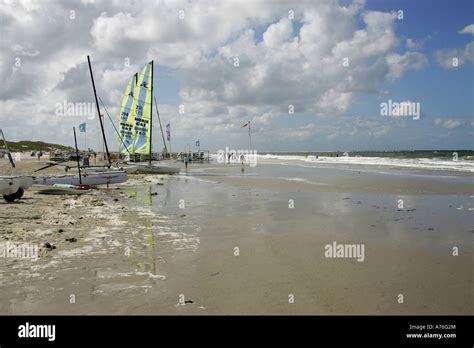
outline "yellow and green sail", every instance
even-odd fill
[[[121,153],[128,152],[132,154],[150,154],[151,112],[152,92],[151,88],[152,80],[152,66],[151,62],[145,65],[139,73],[133,76],[128,85],[123,98],[120,114],[120,118],[119,133],[123,141],[119,141]]]
[[[130,80],[125,91],[123,98],[119,116],[119,133],[120,137],[119,142],[119,152],[122,153],[131,152],[134,137],[133,135],[134,131],[133,130],[134,126],[131,115],[131,111],[132,105],[134,98],[133,98],[136,75],[134,75]]]

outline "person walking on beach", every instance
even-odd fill
[[[228,156],[228,164],[230,164],[230,160],[233,155],[233,153],[229,153]]]
[[[184,158],[185,165],[186,171],[188,168],[188,158],[187,154]]]

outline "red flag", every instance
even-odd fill
[[[244,128],[250,125],[250,121],[248,121],[248,122],[241,126],[241,128]]]

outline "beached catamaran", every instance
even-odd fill
[[[93,186],[116,184],[125,182],[128,178],[126,172],[122,170],[117,170],[111,169],[111,161],[106,138],[101,114],[91,65],[89,56],[87,56],[96,105],[104,143],[106,150],[108,165],[101,167],[91,168],[91,172],[87,173],[86,172],[82,173],[80,172],[76,175],[58,175],[42,177],[38,177],[33,180],[36,185],[53,185],[58,184],[78,186],[84,185]]]
[[[17,199],[20,199],[23,195],[25,190],[30,187],[33,183],[33,178],[29,176],[15,176],[14,173],[16,166],[12,156],[10,152],[2,129],[0,127],[0,130],[8,158],[12,168],[12,172],[10,176],[0,176],[0,193],[7,202],[12,202]]]
[[[152,60],[144,66],[140,72],[132,76],[126,88],[123,98],[119,116],[119,151],[122,155],[127,153],[131,156],[140,155],[148,155],[149,159],[148,164],[131,164],[124,168],[127,173],[142,174],[170,174],[179,173],[179,168],[166,166],[162,165],[152,164],[152,136],[153,122],[152,118],[153,106],[153,76],[154,64]]]
[[[86,185],[83,185],[82,180],[81,172],[79,155],[79,151],[77,145],[77,140],[76,136],[75,127],[73,127],[76,154],[77,166],[79,173],[78,177],[79,179],[80,185],[62,184],[57,183],[53,185],[36,185],[38,189],[38,193],[47,194],[55,194],[59,195],[66,194],[72,194],[76,195],[78,194],[82,194],[88,191],[90,187]]]

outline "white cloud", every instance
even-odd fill
[[[160,113],[173,122],[174,133],[188,139],[204,128],[209,138],[228,141],[238,134],[240,121],[251,120],[255,131],[269,126],[275,118],[288,116],[288,105],[293,105],[296,113],[304,112],[330,116],[343,114],[350,109],[355,92],[378,93],[385,80],[399,78],[409,71],[422,68],[427,59],[419,52],[393,52],[400,47],[395,28],[396,14],[364,10],[364,1],[355,1],[346,6],[334,1],[315,2],[303,0],[290,4],[296,19],[288,20],[288,5],[283,2],[255,1],[250,5],[245,2],[208,0],[150,2],[148,6],[134,6],[133,2],[85,0],[72,6],[68,2],[46,1],[40,6],[34,6],[34,2],[7,2],[2,5],[0,14],[6,35],[0,44],[0,77],[3,82],[0,121],[13,129],[20,119],[25,123],[20,138],[36,138],[41,135],[30,125],[44,124],[43,133],[59,142],[70,142],[70,127],[78,121],[51,117],[55,103],[65,100],[94,102],[85,55],[91,54],[98,93],[108,106],[112,117],[116,117],[122,94],[129,77],[149,60],[166,67],[172,79],[179,80],[179,99],[160,104]],[[309,130],[294,128],[302,138],[310,137]],[[163,71],[158,69],[156,88],[160,91]],[[183,116],[177,113],[179,103],[185,105],[186,112]],[[13,66],[16,56],[23,61],[20,67]],[[342,66],[343,58],[348,58],[350,66]],[[74,20],[69,16],[72,8],[76,11]],[[234,66],[234,57],[239,58],[239,67]],[[179,18],[179,10],[184,10],[184,19]],[[55,124],[54,131],[45,125]]]
[[[462,121],[455,119],[448,119],[444,121],[440,118],[436,118],[434,121],[434,125],[442,127],[448,129],[453,129],[461,127],[463,123]]]
[[[399,78],[404,75],[406,71],[410,70],[419,70],[427,64],[427,60],[425,56],[418,52],[407,52],[403,55],[395,54],[391,54],[387,55],[386,60],[389,67],[389,71],[388,78],[393,79]]]
[[[275,48],[281,46],[285,41],[289,40],[292,35],[292,26],[291,21],[287,18],[283,18],[278,22],[269,26],[263,35],[263,40],[265,44],[269,47],[273,47]]]
[[[420,49],[422,45],[421,44],[414,41],[413,39],[409,38],[406,41],[406,47],[411,50],[415,50]]]
[[[467,44],[464,48],[442,49],[435,52],[435,56],[438,62],[443,68],[447,69],[451,69],[463,66],[467,62],[474,63],[474,41]]]
[[[450,120],[452,119],[445,121],[442,126],[445,128],[450,129],[452,129],[460,127],[463,124],[458,120]]]
[[[439,65],[446,69],[451,69],[463,66],[467,62],[474,63],[474,41],[472,41],[463,48],[447,48],[435,51],[435,56],[437,60]],[[474,34],[474,24],[470,24],[457,33],[464,34]]]
[[[470,24],[465,27],[460,31],[458,32],[461,34],[470,34],[474,35],[474,24]]]

